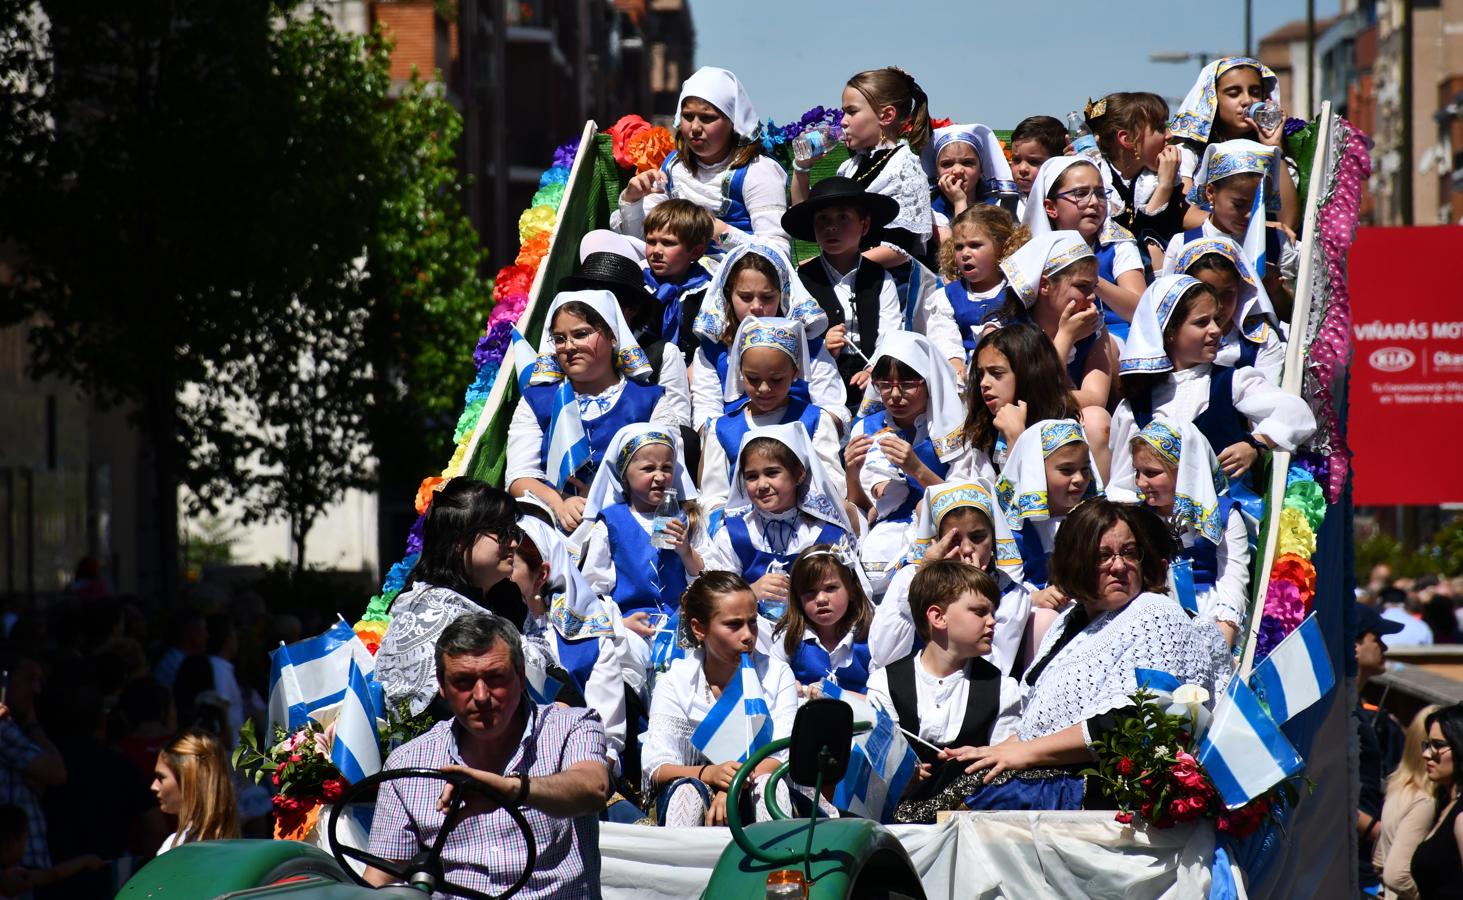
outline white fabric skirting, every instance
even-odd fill
[[[1184,900],[1208,896],[1215,832],[1207,823],[1141,832],[1115,823],[1110,812],[1000,812],[996,813],[958,813],[939,825],[897,825],[890,828],[908,851],[930,900],[1056,897],[1110,897]],[[604,898],[699,898],[730,836],[726,828],[680,829],[601,823],[602,885]],[[1245,898],[1242,873],[1232,870],[1241,900]]]

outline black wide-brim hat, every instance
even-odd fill
[[[898,216],[899,206],[896,200],[885,195],[867,191],[852,178],[841,176],[832,176],[822,180],[813,186],[807,199],[789,208],[781,220],[782,227],[790,235],[800,240],[815,242],[814,218],[819,210],[837,206],[851,206],[859,209],[871,219],[870,236],[875,235]]]
[[[624,309],[627,303],[633,307],[656,298],[646,285],[640,266],[624,256],[610,251],[597,251],[589,254],[583,259],[576,274],[561,278],[558,284],[558,292],[582,290],[610,290]]]

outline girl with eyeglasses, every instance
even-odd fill
[[[1080,156],[1056,156],[1047,160],[1037,172],[1022,222],[1036,237],[1050,231],[1069,230],[1078,232],[1091,248],[1098,261],[1097,295],[1102,304],[1104,322],[1108,331],[1120,342],[1126,339],[1128,327],[1145,286],[1144,268],[1140,249],[1133,235],[1109,217],[1108,188],[1101,172],[1090,159]]]
[[[1455,704],[1432,713],[1426,717],[1426,739],[1422,746],[1427,777],[1438,787],[1437,810],[1431,829],[1412,855],[1411,872],[1420,900],[1463,897],[1463,805],[1459,801],[1458,759],[1463,749],[1463,704]]]
[[[907,548],[906,532],[927,487],[947,481],[954,466],[990,480],[994,475],[987,460],[972,462],[962,438],[963,409],[952,370],[927,337],[912,332],[900,331],[883,336],[871,362],[873,376],[859,418],[850,429],[851,439],[844,453],[850,502],[864,512],[869,528],[862,539],[861,562],[877,596],[883,594],[894,564]]]

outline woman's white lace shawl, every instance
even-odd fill
[[[1135,669],[1148,668],[1169,672],[1182,683],[1192,683],[1206,688],[1214,698],[1227,682],[1231,664],[1213,639],[1219,633],[1211,626],[1196,625],[1173,598],[1144,592],[1120,610],[1103,613],[1094,618],[1074,641],[1058,652],[1039,676],[1035,685],[1025,685],[1018,735],[1024,741],[1051,734],[1096,715],[1126,705],[1137,686]],[[1071,608],[1050,627],[1034,659],[1044,659],[1062,631]]]

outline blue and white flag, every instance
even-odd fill
[[[1266,202],[1265,198],[1267,179],[1263,176],[1256,190],[1248,226],[1244,235],[1243,248],[1248,259],[1252,263],[1256,281],[1262,281],[1265,275],[1266,258]],[[1278,158],[1271,161],[1272,166],[1284,166]]]
[[[511,331],[511,346],[520,394],[528,387],[539,355],[531,343],[514,327]]]
[[[545,469],[557,490],[564,491],[568,482],[591,458],[591,447],[582,423],[579,405],[571,382],[566,377],[555,387],[551,408]]]
[[[680,628],[680,615],[678,611],[669,617],[663,625],[655,630],[651,647],[651,668],[658,673],[666,671],[674,660],[685,656],[685,649],[681,647],[677,639]]]
[[[268,708],[267,740],[271,740],[276,725],[292,732],[304,726],[313,713],[341,702],[345,697],[352,662],[369,680],[373,680],[375,659],[344,619],[339,619],[332,627],[318,636],[280,647],[272,652]]]
[[[547,705],[552,704],[563,686],[561,682],[549,674],[548,663],[543,653],[537,649],[537,645],[524,640],[525,661],[526,691],[536,705]]]
[[[917,768],[918,759],[891,716],[881,707],[840,693],[835,697],[854,706],[856,720],[860,720],[860,702],[872,715],[872,730],[855,737],[846,774],[835,789],[833,800],[835,806],[882,823],[892,822],[895,810]],[[828,691],[832,682],[824,681],[823,685],[825,696],[836,696]]]
[[[1244,681],[1234,677],[1214,710],[1213,719],[1200,743],[1196,757],[1214,783],[1226,805],[1232,809],[1242,805],[1303,768],[1304,762]]]
[[[737,675],[731,679],[718,700],[690,738],[692,743],[712,763],[744,762],[758,749],[773,740],[773,729],[771,717],[757,673],[748,654],[744,654]]]
[[[348,679],[347,686],[336,716],[334,737],[330,758],[347,781],[354,784],[380,771],[382,762],[379,748],[376,716],[367,677],[352,658],[348,664]]]
[[[1251,686],[1274,720],[1282,724],[1324,697],[1334,685],[1334,673],[1318,621],[1313,612],[1289,635],[1280,642],[1263,661],[1256,665],[1250,679]]]
[[[1136,688],[1145,689],[1159,695],[1171,695],[1181,684],[1177,678],[1167,671],[1140,667],[1135,669]]]

